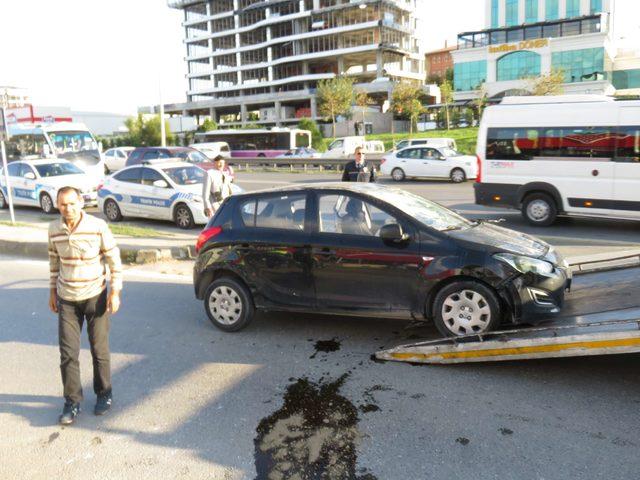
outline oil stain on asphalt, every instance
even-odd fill
[[[314,346],[315,352],[310,358],[312,359],[316,357],[318,353],[323,352],[327,353],[332,352],[338,351],[340,349],[341,345],[336,338],[333,338],[329,340],[320,340],[316,342]]]
[[[336,380],[315,382],[303,377],[288,386],[284,396],[284,405],[259,423],[255,442],[255,461],[257,473],[256,480],[322,480],[326,479],[365,480],[377,480],[370,472],[359,476],[356,471],[357,455],[357,445],[361,437],[357,428],[359,419],[357,408],[346,398],[338,393],[349,375],[345,374]]]

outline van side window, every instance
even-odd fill
[[[486,158],[500,160],[530,160],[534,157],[540,155],[540,150],[538,129],[532,128],[488,128],[487,141]]]
[[[540,157],[598,158],[609,159],[615,157],[615,144],[616,136],[612,127],[571,127],[549,128],[545,127],[540,129]]]
[[[625,162],[640,162],[640,126],[624,126],[619,128],[617,138],[616,160]]]
[[[27,134],[19,133],[11,136],[11,138],[7,141],[6,146],[7,160],[9,161],[39,157],[44,156],[44,146],[47,142],[43,134]]]

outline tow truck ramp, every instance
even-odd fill
[[[516,329],[440,339],[404,345],[377,352],[376,357],[381,360],[431,364],[445,364],[567,357],[616,354],[640,352],[640,310],[634,309],[604,312],[605,316],[596,314],[559,320],[542,326]]]

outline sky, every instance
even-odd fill
[[[139,106],[159,104],[161,90],[163,103],[186,102],[186,70],[181,11],[168,8],[166,0],[0,0],[0,85],[28,87],[33,104],[45,106],[66,106],[79,110],[134,114]],[[484,0],[418,0],[423,21],[422,42],[426,50],[442,48],[446,39],[453,46],[458,32],[483,29],[484,25]],[[618,21],[617,33],[627,37],[627,45],[640,47],[640,0],[617,0]]]

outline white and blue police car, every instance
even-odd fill
[[[175,160],[167,159],[165,160],[152,160],[144,164],[125,168],[106,178],[103,185],[98,192],[98,205],[109,221],[116,222],[127,216],[148,218],[173,221],[179,228],[188,229],[198,224],[206,224],[208,219],[204,214],[204,208],[202,198],[202,185],[206,172],[193,164]]]
[[[53,213],[57,207],[56,201],[58,190],[66,185],[77,188],[82,194],[85,206],[97,205],[98,180],[94,175],[88,174],[72,163],[62,159],[40,159],[38,160],[24,160],[11,162],[6,166],[14,205],[39,206],[46,213]],[[0,167],[0,209],[8,207],[8,193],[4,171]]]

